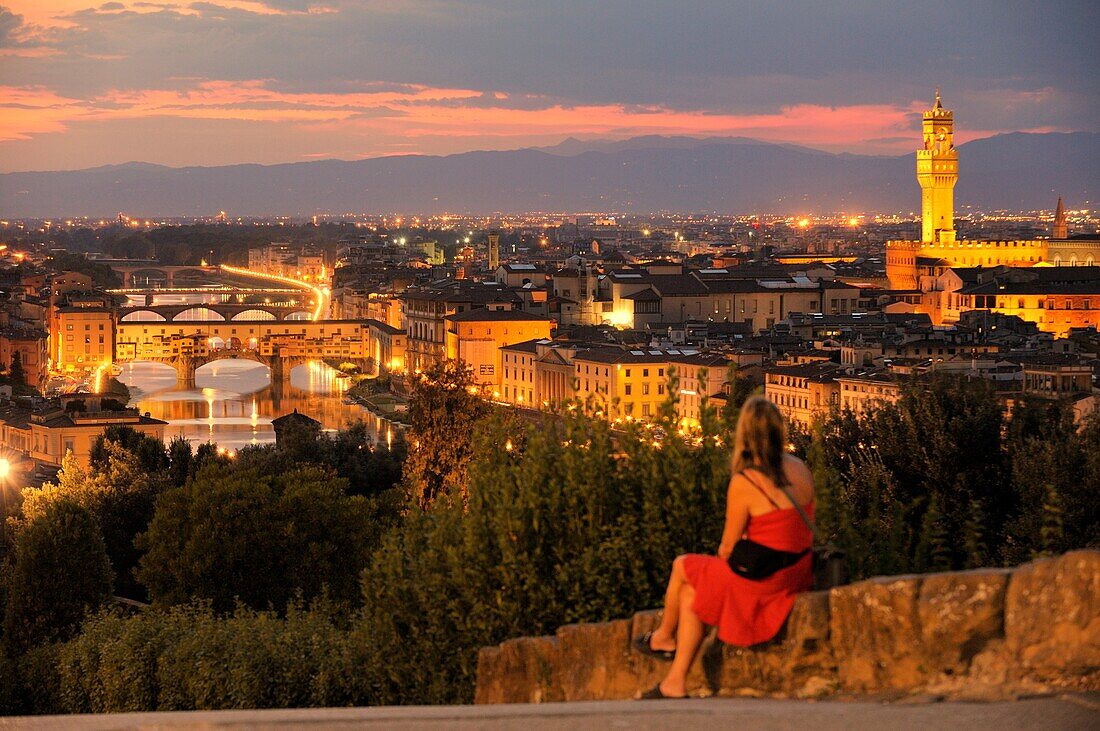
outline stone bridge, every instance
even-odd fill
[[[228,347],[214,350],[204,355],[183,355],[167,357],[138,357],[135,361],[163,363],[171,366],[177,371],[177,379],[184,384],[194,385],[196,370],[208,364],[222,360],[247,360],[261,364],[269,369],[271,383],[277,383],[288,377],[291,370],[296,367],[318,359],[300,355],[266,355],[249,348]],[[348,358],[344,359],[364,369],[369,369],[371,365],[370,359]]]
[[[263,355],[257,351],[245,348],[222,348],[201,356],[185,355],[166,357],[141,357],[136,360],[169,364],[176,370],[178,380],[186,384],[194,384],[197,369],[215,361],[231,359],[238,360],[247,360],[260,363],[269,369],[272,384],[286,377],[293,368],[309,361],[311,359],[301,356]]]
[[[124,288],[131,288],[135,282],[148,282],[152,280],[164,280],[167,286],[173,286],[177,277],[190,278],[195,275],[206,276],[218,274],[221,270],[216,266],[173,266],[161,265],[154,262],[142,262],[120,263],[105,261],[112,269],[121,276]]]
[[[119,313],[121,322],[164,321],[210,321],[305,320],[312,319],[311,307],[301,302],[299,297],[296,302],[290,304],[276,303],[253,304],[233,302],[143,305],[119,309]],[[140,313],[152,313],[157,318],[134,318]]]

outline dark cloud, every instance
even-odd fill
[[[6,7],[0,6],[0,48],[14,45],[15,37],[15,32],[22,26],[23,22],[22,16],[12,12]]]
[[[1029,0],[925,0],[919,3],[876,0],[802,0],[780,3],[728,0],[261,0],[272,13],[222,5],[219,0],[144,2],[112,2],[70,14],[70,26],[36,30],[33,42],[51,49],[51,55],[6,57],[0,67],[0,84],[45,87],[70,98],[89,98],[117,89],[181,89],[197,80],[263,80],[268,88],[293,94],[406,93],[419,86],[476,90],[481,96],[439,102],[440,106],[517,110],[615,104],[637,112],[655,106],[713,114],[775,114],[795,105],[840,106],[881,105],[907,109],[939,85],[965,128],[976,130],[1041,128],[1097,130],[1100,117],[1094,30],[1100,26],[1100,4],[1092,0],[1056,0],[1040,4]],[[0,7],[0,45],[9,45],[20,28],[19,15]],[[116,12],[123,6],[143,12]]]

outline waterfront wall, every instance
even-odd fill
[[[1071,688],[1100,689],[1100,551],[1084,550],[1014,568],[875,578],[825,592],[807,593],[798,599],[784,631],[775,641],[751,648],[734,648],[708,637],[691,671],[688,684],[692,694],[734,696],[740,695],[809,698],[848,694],[899,696],[928,693],[956,698],[999,699]],[[480,650],[475,702],[484,704],[619,699],[628,699],[659,681],[668,665],[630,651],[630,639],[657,625],[658,611],[646,611],[624,620],[562,626],[554,636],[515,639]]]

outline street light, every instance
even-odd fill
[[[11,465],[9,460],[5,458],[0,458],[0,480],[6,480],[10,473]]]

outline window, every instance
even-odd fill
[[[647,368],[645,369],[643,369],[643,376],[644,378],[648,378],[649,376],[649,369]]]
[[[628,395],[632,395],[632,385],[630,384],[626,384],[624,390],[624,394],[630,396]]]
[[[625,370],[625,375],[627,378],[631,377],[631,368],[630,370],[629,368]]]
[[[658,377],[663,377],[664,375],[664,370],[665,369],[661,368],[659,369],[658,370]]]
[[[664,384],[658,384],[657,388],[657,392],[659,396],[664,394]]]
[[[642,415],[645,416],[649,416],[650,414],[650,404],[646,403],[645,402],[642,406]]]
[[[648,395],[649,393],[649,385],[648,383],[644,383],[642,384],[643,392],[642,390],[643,395]]]

